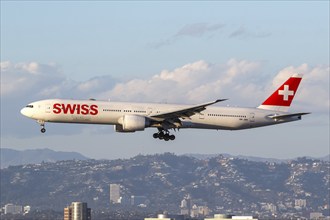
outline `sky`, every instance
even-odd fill
[[[46,148],[58,151],[74,151],[95,159],[129,158],[138,154],[151,154],[169,152],[180,154],[217,154],[224,153],[285,159],[303,156],[323,157],[329,153],[329,1],[158,1],[1,1],[1,147],[20,150]],[[169,142],[152,139],[155,129],[149,128],[144,131],[131,134],[115,133],[112,125],[98,125],[46,124],[47,132],[42,135],[36,122],[21,115],[19,110],[30,102],[50,98],[95,99],[103,100],[168,103],[198,104],[221,98],[229,98],[226,102],[216,104],[216,106],[242,106],[256,107],[290,76],[295,73],[305,74],[290,111],[295,112],[313,112],[300,121],[274,126],[238,131],[196,130],[192,129],[176,131],[176,140]]]

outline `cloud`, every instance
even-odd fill
[[[184,36],[199,37],[207,33],[209,33],[221,30],[225,25],[221,23],[214,24],[202,23],[196,23],[194,24],[190,24],[185,26],[179,30],[175,36],[179,37],[180,36]]]
[[[127,82],[119,83],[112,89],[100,94],[99,98],[106,99],[113,96],[116,99],[121,99],[127,101],[155,101],[157,102],[165,100],[175,102],[182,101],[187,98],[185,96],[186,92],[213,77],[210,71],[211,65],[203,61],[198,61],[193,63],[187,64],[172,71],[164,70],[148,79],[134,79]]]
[[[18,98],[25,98],[28,100],[32,98],[38,99],[55,98],[88,98],[114,86],[118,80],[110,76],[97,76],[82,82],[78,82],[70,79],[64,75],[59,65],[53,63],[47,64],[43,64],[35,62],[16,63],[16,64],[9,61],[4,61],[0,63],[1,71],[1,98],[11,98],[9,99]]]
[[[59,66],[53,63],[47,64],[40,64],[36,62],[31,62],[19,63],[15,64],[9,61],[4,61],[0,63],[1,69],[1,97],[4,98],[8,96],[23,96],[27,93],[36,94],[42,94],[44,89],[51,87],[55,84],[61,83],[65,78]]]
[[[34,130],[30,129],[31,125],[28,120],[18,120],[24,116],[20,116],[19,110],[28,103],[36,100],[52,98],[63,98],[84,99],[93,98],[105,100],[141,102],[159,102],[196,104],[221,98],[230,98],[226,102],[218,105],[257,106],[290,76],[295,73],[305,74],[303,80],[293,104],[294,111],[304,111],[313,112],[313,115],[324,114],[328,115],[329,107],[329,66],[302,64],[298,66],[287,66],[273,75],[263,75],[262,62],[246,60],[231,59],[224,63],[211,63],[201,60],[189,63],[172,70],[163,70],[146,78],[137,78],[125,81],[120,81],[110,76],[96,76],[86,81],[77,82],[67,78],[58,64],[42,64],[37,62],[15,63],[7,61],[1,63],[1,108],[2,116],[1,120],[2,134],[16,134],[27,135],[35,134]],[[51,132],[55,134],[71,134],[81,132],[83,127],[72,126],[61,126],[61,130]]]
[[[268,37],[272,34],[269,32],[263,32],[257,31],[253,32],[247,29],[243,26],[240,26],[239,28],[233,31],[229,34],[229,38],[244,38],[242,39],[251,38],[263,38]]]
[[[233,98],[237,92],[234,92],[235,88],[235,83],[240,82],[242,88],[249,83],[248,78],[257,74],[260,73],[260,63],[243,60],[230,59],[226,64],[222,65],[211,64],[202,60],[187,64],[171,71],[167,70],[164,70],[148,79],[134,79],[127,82],[119,83],[112,89],[100,94],[99,98],[103,99],[113,97],[116,99],[123,99],[126,101],[162,101],[175,102],[194,103],[203,102],[219,98],[226,97]]]
[[[292,66],[286,67],[274,74],[275,77],[263,75],[262,62],[244,60],[230,59],[224,64],[211,64],[202,60],[187,64],[173,70],[164,70],[146,79],[134,79],[116,84],[113,88],[99,94],[98,98],[103,99],[113,99],[117,100],[147,102],[145,101],[179,103],[199,103],[212,100],[219,98],[229,98],[226,104],[245,106],[257,106],[285,81],[289,77],[295,73],[305,74],[302,83],[298,91],[298,94],[293,103],[297,109],[322,113],[327,114],[329,109],[329,66],[310,66],[306,63],[296,67]]]
[[[230,59],[225,63],[213,64],[202,60],[186,64],[173,70],[163,70],[145,79],[137,78],[126,81],[121,81],[111,76],[96,76],[86,81],[79,82],[71,80],[66,76],[57,64],[43,64],[35,62],[17,63],[17,64],[6,61],[1,63],[1,99],[17,99],[24,100],[54,98],[92,98],[131,101],[152,101],[159,102],[163,101],[174,102],[197,103],[225,97],[237,103],[248,105],[264,98],[273,91],[291,75],[295,73],[305,74],[299,91],[300,95],[295,100],[323,109],[329,108],[329,66],[311,66],[304,64],[297,66],[288,66],[279,71],[273,79],[262,74],[262,63],[257,61]],[[262,82],[257,79],[269,79]]]
[[[212,24],[204,23],[194,23],[192,24],[188,24],[183,27],[179,30],[173,35],[165,39],[159,41],[155,43],[151,44],[151,47],[156,49],[161,47],[164,46],[170,45],[184,37],[192,37],[196,38],[201,37],[207,34],[211,35],[216,32],[219,31],[225,27],[225,25],[221,23]]]
[[[230,31],[231,28],[227,28],[225,29],[226,25],[222,23],[208,24],[210,23],[194,23],[192,24],[188,24],[181,28],[176,33],[171,36],[149,45],[152,48],[157,49],[161,47],[170,45],[186,37],[195,38],[200,38],[206,35],[213,36],[217,32],[222,32],[228,36],[228,38],[235,39],[263,38],[271,36],[271,33],[269,32],[257,30],[253,31],[247,28],[243,25],[234,30]]]

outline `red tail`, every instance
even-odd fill
[[[302,78],[302,75],[296,74],[292,76],[284,83],[269,97],[257,108],[265,109],[281,111],[287,111],[290,106],[293,99],[295,95]]]

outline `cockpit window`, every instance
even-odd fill
[[[33,108],[33,105],[28,105],[25,107],[32,108]]]

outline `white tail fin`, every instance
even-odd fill
[[[257,108],[264,109],[278,111],[284,111],[284,112],[288,111],[288,110],[295,95],[302,78],[302,75],[298,74],[294,74],[285,82],[270,96]]]

